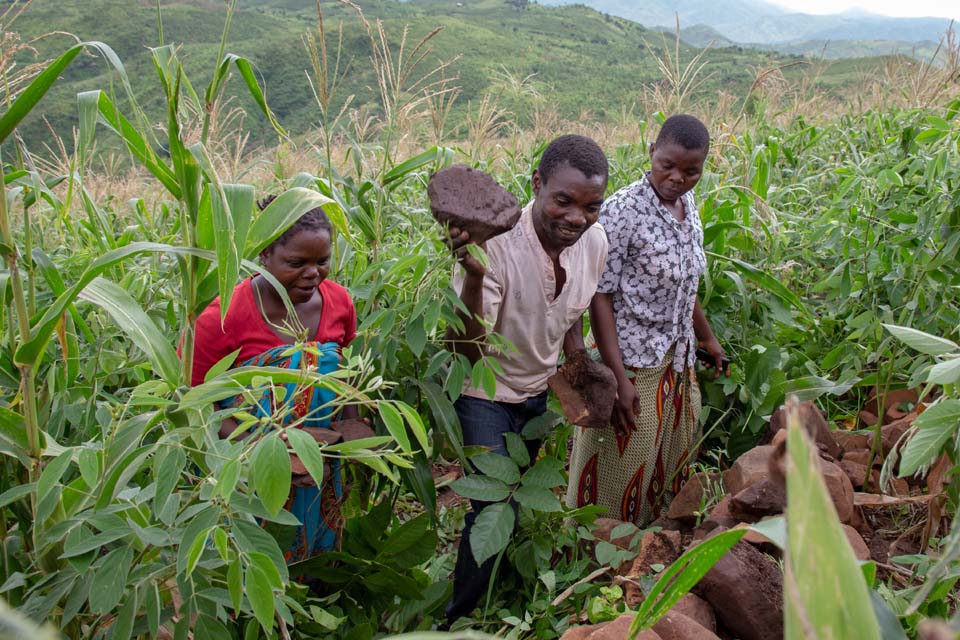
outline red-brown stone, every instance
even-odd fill
[[[718,481],[719,476],[715,473],[698,472],[690,477],[681,487],[679,491],[670,504],[667,517],[688,524],[693,524],[704,501],[704,495],[710,484]]]
[[[695,592],[711,604],[719,620],[730,633],[744,640],[778,640],[783,637],[783,606],[782,602],[783,578],[778,565],[751,545],[741,542],[736,545],[716,563],[695,588]]]
[[[861,561],[865,561],[870,559],[870,551],[859,532],[850,525],[843,525],[844,532],[853,551],[856,558]]]
[[[479,244],[512,228],[520,218],[521,210],[515,197],[501,186],[488,174],[464,165],[455,165],[440,170],[431,176],[427,189],[432,214],[437,221],[446,226],[457,227],[469,233],[470,241]]]
[[[867,471],[864,465],[845,459],[838,463],[840,467],[847,475],[855,489],[863,488],[865,479],[867,479]]]
[[[833,432],[834,438],[845,453],[843,455],[845,458],[846,453],[852,450],[863,449],[869,449],[872,438],[872,434],[867,432],[855,432],[838,430]]]
[[[609,426],[617,393],[617,382],[612,370],[603,364],[590,358],[586,351],[578,351],[571,355],[553,376],[548,379],[548,385],[557,397],[570,423],[578,426],[600,428]]]
[[[769,474],[768,467],[768,459],[776,447],[770,445],[756,447],[744,453],[736,460],[731,468],[723,472],[723,480],[728,493],[735,494],[752,484],[768,478]]]
[[[731,509],[734,513],[747,514],[754,516],[762,516],[782,513],[786,505],[786,493],[784,485],[769,479],[765,479],[750,485],[732,497]]]
[[[834,437],[824,417],[817,407],[811,402],[807,401],[798,405],[800,423],[817,445],[821,449],[834,458],[840,458],[841,450]],[[768,434],[773,435],[786,428],[786,407],[781,407],[772,415],[768,429]]]
[[[695,621],[703,627],[708,630],[715,633],[717,629],[716,622],[716,616],[711,605],[698,596],[692,593],[687,593],[673,606],[671,610],[682,614]]]
[[[694,620],[680,613],[670,610],[654,624],[652,628],[662,640],[720,640],[717,635],[704,627]]]

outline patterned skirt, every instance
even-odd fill
[[[570,479],[566,496],[566,504],[572,508],[594,504],[608,507],[607,516],[644,526],[657,517],[688,476],[690,462],[696,458],[697,452],[694,448],[700,435],[698,420],[701,404],[700,390],[692,367],[680,374],[673,370],[673,352],[672,348],[659,367],[634,370],[634,384],[639,395],[641,408],[634,430],[623,437],[616,436],[612,426],[601,428],[575,427],[573,452],[570,463]]]

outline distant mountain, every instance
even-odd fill
[[[675,27],[678,16],[681,28],[703,25],[713,28],[720,35],[736,43],[773,45],[813,41],[880,41],[884,44],[893,41],[901,43],[925,43],[938,41],[948,28],[951,20],[943,18],[893,18],[861,11],[852,11],[831,15],[816,15],[788,12],[778,6],[759,0],[647,0],[641,3],[630,0],[541,0],[543,4],[556,5],[577,3],[586,5],[599,11],[626,18],[650,27]],[[891,53],[889,49],[870,53]]]

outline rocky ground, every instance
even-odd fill
[[[803,404],[803,422],[819,449],[822,475],[856,558],[876,561],[879,576],[908,584],[911,572],[890,562],[893,557],[922,550],[922,543],[940,523],[939,494],[943,464],[935,466],[927,478],[893,479],[889,486],[880,487],[880,469],[886,456],[897,450],[917,414],[904,412],[902,405],[917,403],[916,393],[908,391],[889,394],[880,411],[875,400],[860,416],[860,427],[866,428],[881,422],[879,446],[873,447],[875,431],[832,430],[812,403]],[[698,473],[691,477],[671,503],[668,511],[641,538],[635,559],[620,566],[612,582],[623,585],[624,596],[631,609],[643,602],[642,581],[676,560],[682,553],[705,538],[744,523],[754,523],[783,514],[786,504],[783,464],[786,432],[784,414],[776,413],[760,445],[742,455],[723,473]],[[779,548],[752,530],[655,626],[637,637],[647,640],[738,638],[745,640],[763,640],[783,638],[782,577]],[[624,638],[634,616],[628,614],[608,623],[571,627],[562,639],[610,640]],[[632,536],[610,540],[610,534],[621,522],[600,518],[595,536],[625,549],[630,546]]]

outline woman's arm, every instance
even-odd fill
[[[725,368],[723,361],[725,353],[722,347],[713,332],[702,308],[698,296],[695,300],[693,315],[693,323],[695,336],[698,342],[698,346],[708,351],[714,360],[715,377],[719,377],[722,371],[724,375],[729,375],[729,363]]]
[[[627,377],[619,346],[613,307],[613,294],[597,292],[593,297],[590,307],[591,326],[603,361],[614,373],[618,386],[618,395],[614,410],[613,425],[618,434],[625,434],[634,428],[636,418],[640,412],[640,400],[632,381]]]

